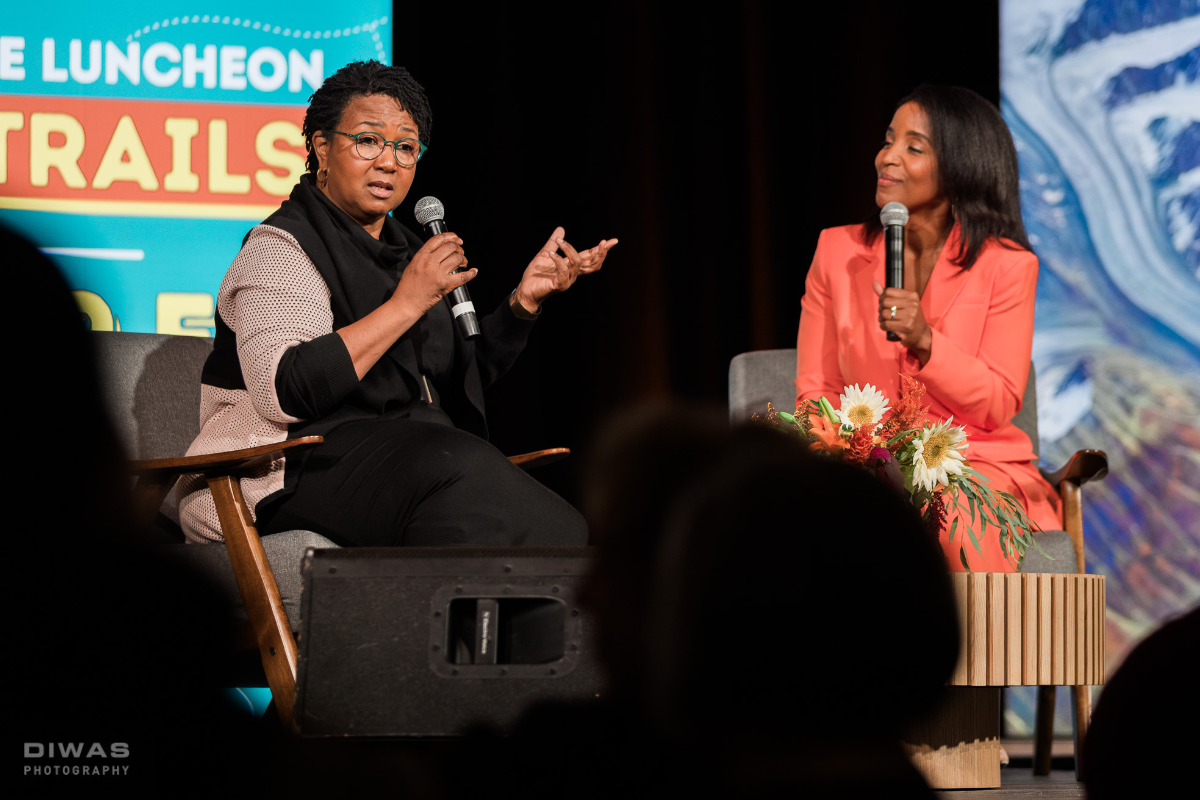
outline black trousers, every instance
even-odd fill
[[[408,419],[380,419],[343,424],[325,435],[325,442],[310,454],[293,493],[281,499],[267,498],[257,507],[260,534],[300,529],[318,532],[342,546],[435,546],[439,545],[526,546],[584,545],[589,537],[585,521],[576,509],[515,466],[491,444],[467,432],[446,425]]]

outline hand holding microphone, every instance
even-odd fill
[[[903,288],[904,279],[905,229],[909,216],[906,206],[897,202],[889,202],[881,211],[880,218],[884,228],[887,287],[881,286],[877,280],[873,282],[874,291],[879,295],[879,327],[887,333],[888,341],[897,341],[911,349],[927,349],[928,342],[922,341],[927,337],[928,326],[923,314],[919,295],[914,291]]]
[[[928,327],[916,292],[904,289],[886,288],[877,281],[873,281],[873,288],[879,296],[879,313],[878,318],[881,330],[889,332],[889,341],[898,341],[906,347],[920,349],[923,344],[922,340]]]
[[[446,232],[428,240],[416,254],[403,272],[399,285],[392,296],[392,302],[412,307],[418,317],[424,314],[445,296],[475,277],[479,270],[473,269],[460,272],[467,264],[462,241],[455,233]]]

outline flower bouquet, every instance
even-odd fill
[[[1031,545],[1042,552],[1033,535],[1035,527],[1014,495],[988,487],[988,479],[971,468],[964,456],[968,439],[964,428],[951,425],[953,418],[930,425],[924,423],[928,407],[921,404],[926,388],[918,380],[902,374],[900,402],[889,408],[889,399],[872,385],[844,387],[837,410],[825,397],[799,405],[794,415],[775,410],[769,402],[765,419],[757,414],[752,418],[800,438],[814,452],[869,469],[901,492],[919,512],[931,535],[939,539],[947,524],[947,503],[958,512],[948,530],[948,541],[952,545],[962,521],[966,536],[960,536],[959,559],[969,572],[965,549],[967,536],[977,553],[982,554],[980,542],[990,529],[998,536],[1002,553],[1016,564]]]

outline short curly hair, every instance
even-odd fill
[[[420,140],[428,147],[430,139],[432,115],[424,89],[404,67],[384,65],[376,61],[362,61],[347,64],[330,77],[311,95],[303,124],[303,132],[308,153],[307,166],[310,173],[316,173],[319,165],[313,146],[313,137],[318,132],[337,128],[346,107],[356,97],[379,94],[394,98],[403,110],[408,112],[416,123]]]

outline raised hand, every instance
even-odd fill
[[[536,312],[547,297],[565,291],[571,287],[580,275],[594,272],[600,269],[609,250],[618,243],[617,239],[603,240],[595,247],[579,252],[565,240],[565,230],[558,226],[541,250],[527,266],[516,292],[516,300],[530,312]]]

